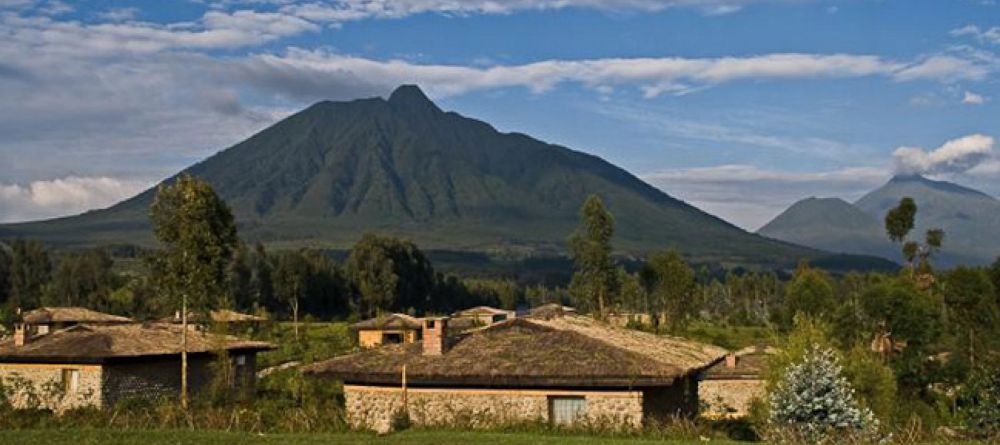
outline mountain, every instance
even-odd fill
[[[335,249],[349,248],[364,231],[380,231],[410,238],[424,248],[503,253],[559,252],[578,223],[578,210],[588,194],[599,194],[616,218],[615,248],[633,254],[674,247],[699,260],[788,265],[802,257],[823,256],[821,252],[751,234],[668,195],[598,157],[543,142],[519,133],[502,133],[483,122],[441,110],[415,86],[401,86],[387,99],[373,98],[342,102],[321,101],[184,171],[209,181],[234,210],[244,240],[262,240],[278,247],[308,246]],[[150,245],[153,241],[146,215],[155,193],[155,187],[109,208],[60,219],[0,226],[0,237],[30,237],[70,246],[122,242]]]
[[[898,250],[887,240],[879,220],[855,206],[839,198],[818,198],[812,197],[797,202],[764,226],[759,229],[757,233],[769,237],[834,252],[845,252],[890,257]]]
[[[889,258],[899,258],[899,247],[889,245],[883,227],[884,215],[904,197],[912,197],[919,208],[911,237],[920,240],[928,228],[942,228],[946,232],[944,247],[937,257],[937,263],[946,266],[961,264],[987,264],[1000,255],[1000,201],[982,192],[949,182],[932,180],[918,175],[900,175],[892,178],[884,185],[862,197],[852,205],[838,199],[839,203],[812,203],[812,198],[798,202],[758,231],[763,235],[816,248],[849,253],[879,255]]]

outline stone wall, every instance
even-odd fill
[[[105,365],[105,378],[103,390],[105,402],[110,406],[124,399],[139,398],[148,400],[166,397],[178,397],[180,390],[180,357],[170,357],[168,358],[113,362]],[[211,357],[191,355],[189,359],[189,372],[188,376],[189,390],[192,396],[211,381]]]
[[[101,389],[103,373],[101,365],[69,364],[0,364],[0,377],[13,405],[18,408],[43,408],[59,412],[72,408],[86,406],[102,406],[103,402]],[[75,389],[67,387],[63,379],[64,370],[75,370],[78,374],[77,385]]]
[[[601,426],[640,427],[642,420],[642,393],[635,391],[569,391],[547,390],[409,388],[406,395],[410,421],[415,425],[438,426],[483,427],[532,422],[549,422],[549,396],[582,396],[586,398],[587,412],[587,421]],[[402,389],[397,387],[384,387],[345,385],[345,401],[348,423],[357,428],[385,432],[391,429],[394,416],[403,411],[404,406]]]
[[[735,379],[721,380],[705,380],[700,383],[700,395],[702,403],[707,407],[702,414],[707,417],[742,417],[747,415],[750,403],[755,398],[763,397],[765,393],[765,381],[755,379]]]

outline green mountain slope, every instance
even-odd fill
[[[896,176],[882,187],[871,192],[857,201],[854,205],[869,215],[877,216],[881,220],[889,209],[896,205],[902,197],[909,196],[914,198],[918,207],[916,226],[913,233],[920,236],[929,228],[943,228],[946,233],[944,248],[940,255],[945,264],[967,263],[972,264],[987,264],[1000,254],[1000,201],[984,193],[949,182],[932,180],[919,176]]]
[[[856,253],[887,257],[895,255],[896,249],[887,240],[879,220],[840,198],[808,198],[797,202],[757,231],[760,235],[834,252]]]
[[[523,134],[498,132],[488,124],[437,108],[416,86],[402,86],[387,99],[376,98],[342,102],[320,102],[185,170],[210,182],[235,211],[243,238],[266,241],[279,246],[348,247],[365,231],[372,230],[406,236],[425,248],[488,252],[555,252],[564,250],[565,239],[576,226],[579,207],[589,193],[599,194],[617,218],[616,249],[638,253],[675,247],[699,260],[786,265],[803,256],[819,256],[823,253],[751,234],[671,197],[625,171],[597,157],[533,139]],[[0,226],[0,236],[38,237],[53,243],[78,245],[113,242],[152,243],[146,215],[155,191],[150,190],[110,208],[55,220]]]
[[[796,203],[757,232],[763,235],[816,248],[839,252],[874,255],[899,260],[899,247],[889,244],[883,228],[884,215],[904,197],[914,197],[918,207],[916,226],[911,236],[922,240],[923,233],[930,228],[943,228],[946,233],[944,247],[938,256],[937,264],[948,266],[959,264],[987,264],[1000,255],[1000,201],[984,193],[949,182],[931,180],[920,176],[895,176],[884,185],[864,196],[852,205],[840,199],[807,199]]]

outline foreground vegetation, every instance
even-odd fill
[[[159,191],[152,209],[153,226],[163,249],[145,254],[139,274],[116,273],[106,250],[63,253],[56,261],[36,242],[17,240],[0,252],[0,302],[7,306],[6,317],[14,318],[15,309],[51,305],[78,305],[148,319],[172,313],[186,303],[197,310],[227,308],[267,314],[291,323],[276,323],[243,334],[276,342],[281,348],[262,357],[261,366],[311,362],[353,350],[346,322],[390,311],[423,314],[445,313],[479,304],[512,308],[551,302],[571,305],[600,319],[633,312],[645,316],[631,321],[629,326],[657,333],[686,336],[736,349],[751,345],[773,345],[780,349],[767,370],[768,396],[758,402],[745,429],[768,438],[786,439],[789,431],[813,438],[865,432],[869,439],[908,442],[944,437],[996,437],[1000,432],[1000,263],[991,268],[933,269],[932,258],[946,238],[941,230],[929,230],[921,241],[910,235],[917,210],[912,200],[905,200],[885,218],[888,237],[899,244],[905,265],[898,273],[833,276],[804,262],[792,274],[692,268],[678,251],[655,252],[630,271],[612,255],[616,221],[597,196],[589,197],[581,210],[581,224],[568,240],[575,273],[566,287],[527,286],[515,277],[502,280],[441,275],[413,242],[366,233],[342,262],[312,250],[268,253],[261,244],[250,249],[239,240],[231,212],[206,182],[185,176]],[[256,402],[236,401],[210,395],[194,412],[179,410],[170,400],[150,406],[130,406],[51,421],[52,425],[127,429],[229,429],[273,433],[324,433],[345,431],[338,385],[311,383],[290,369],[261,380]],[[710,431],[712,425],[698,425],[682,437],[731,437],[731,431]],[[822,400],[823,394],[810,394],[817,376],[840,395],[836,401]],[[33,421],[17,425],[19,414],[0,420],[24,431],[47,425]],[[800,407],[776,402],[775,394],[784,394],[784,400],[806,400]],[[849,413],[853,421],[824,417],[832,412]],[[817,413],[808,396],[830,407]],[[336,323],[311,323],[318,318]]]

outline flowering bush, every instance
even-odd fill
[[[871,410],[860,406],[854,396],[854,391],[844,376],[836,355],[832,350],[813,346],[800,361],[789,366],[769,397],[770,413],[769,424],[779,435],[778,439],[806,441],[812,443],[826,442],[847,436],[862,439],[875,437],[879,425]]]

